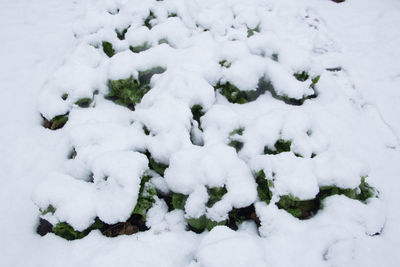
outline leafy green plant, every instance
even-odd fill
[[[41,215],[45,215],[49,213],[54,214],[55,210],[56,211],[55,207],[50,204],[45,210],[39,209],[41,213]]]
[[[359,192],[357,196],[357,199],[364,202],[368,199],[378,194],[377,190],[373,187],[369,185],[366,181],[367,176],[362,176],[361,181],[359,188]]]
[[[362,177],[360,185],[356,188],[342,188],[335,186],[328,186],[320,187],[319,192],[315,198],[307,200],[301,200],[295,196],[289,195],[281,196],[279,201],[276,203],[279,209],[283,209],[287,211],[295,217],[302,219],[307,219],[311,217],[316,214],[318,210],[322,208],[322,201],[326,198],[330,196],[337,195],[343,195],[347,197],[352,199],[357,200],[364,202],[368,199],[376,195],[376,190],[368,184],[365,180],[366,177]]]
[[[292,141],[290,140],[278,139],[274,145],[274,148],[271,148],[267,146],[264,147],[264,154],[276,155],[277,154],[284,152],[289,152],[291,148]]]
[[[145,26],[150,30],[151,30],[153,26],[152,27],[151,21],[156,18],[153,12],[151,11],[150,10],[149,14],[144,21],[144,26]]]
[[[175,12],[171,12],[169,13],[168,14],[168,18],[172,17],[176,17],[179,15]]]
[[[146,125],[145,126],[144,124],[142,128],[145,134],[146,136],[147,134],[147,136],[151,134],[151,132]]]
[[[157,195],[157,191],[154,185],[150,182],[151,176],[147,175],[144,175],[141,179],[141,180],[138,199],[137,198],[137,203],[132,213],[132,214],[136,214],[141,216],[143,222],[147,221],[146,220],[146,217],[147,211],[151,208],[155,201],[155,196]]]
[[[258,195],[260,199],[268,204],[269,204],[272,198],[272,192],[270,188],[274,188],[272,187],[274,186],[272,180],[266,179],[266,176],[263,170],[261,170],[254,174],[257,186],[257,189]]]
[[[239,89],[234,85],[229,82],[221,83],[220,82],[213,88],[217,91],[222,95],[226,97],[228,101],[232,103],[243,104],[254,101],[261,95],[265,92],[264,88],[260,87],[259,87],[255,90],[246,91],[242,91]]]
[[[189,225],[192,229],[195,232],[200,233],[204,231],[204,230],[208,230],[209,231],[216,226],[220,225],[224,225],[228,222],[225,220],[226,221],[217,222],[212,220],[208,218],[204,215],[203,215],[198,218],[188,218],[187,221]]]
[[[211,207],[217,202],[221,200],[223,196],[227,193],[227,190],[225,186],[221,187],[215,187],[211,188],[207,187],[207,191],[209,196],[209,198],[206,204],[206,206],[210,208]]]
[[[72,149],[70,153],[69,154],[68,159],[73,159],[77,156],[77,152],[75,148],[76,147],[72,147]]]
[[[315,90],[315,85],[319,82],[320,76],[319,74],[318,76],[317,76],[312,79],[312,83],[311,83],[310,87]]]
[[[125,36],[127,32],[130,27],[130,24],[129,26],[125,28],[122,30],[120,30],[116,29],[115,31],[117,35],[118,39],[123,40],[125,39]]]
[[[319,209],[320,203],[318,198],[313,199],[309,200],[301,200],[291,195],[284,195],[286,196],[281,196],[279,201],[276,203],[278,207],[278,208],[283,209],[290,213],[291,215],[300,219],[306,219],[312,217],[317,211]]]
[[[172,196],[172,205],[174,209],[179,209],[184,210],[184,209],[188,196],[183,194],[177,193],[173,193]]]
[[[157,162],[152,156],[151,154],[147,149],[144,153],[148,159],[149,163],[149,167],[152,171],[153,170],[161,176],[165,176],[164,175],[165,170],[168,168],[168,165],[164,164],[165,163]]]
[[[238,208],[233,208],[229,213],[229,218],[227,224],[225,225],[234,230],[238,229],[239,225],[245,221],[253,221],[257,226],[258,228],[261,224],[261,223],[256,213],[254,205],[253,204],[247,207],[236,209]]]
[[[235,139],[235,136],[239,135],[239,136],[243,135],[244,129],[245,128],[240,127],[235,129],[229,134],[229,138],[230,142],[229,141],[228,145],[235,148],[236,152],[238,152],[243,148],[244,144],[242,141]]]
[[[247,32],[247,36],[248,38],[254,35],[256,31],[257,32],[260,32],[260,25],[255,26],[257,27],[250,29],[252,28],[248,28]]]
[[[161,44],[169,44],[169,42],[167,38],[163,38],[159,40],[158,42],[159,46]]]
[[[232,64],[233,63],[226,61],[228,60],[223,60],[219,62],[219,65],[222,67],[226,68],[230,68]]]
[[[130,46],[129,49],[134,53],[139,53],[147,50],[151,48],[151,45],[146,42],[141,45],[135,46]]]
[[[72,226],[65,222],[61,222],[55,225],[52,230],[53,233],[65,239],[70,240],[80,239],[84,237],[90,233],[90,231],[102,228],[104,224],[97,218],[96,218],[94,223],[87,229],[81,232],[80,231],[76,231]]]
[[[115,53],[115,49],[114,51],[112,44],[110,42],[104,41],[102,43],[102,47],[104,52],[107,56],[111,58]]]
[[[63,99],[61,100],[65,100],[63,101],[67,100],[68,96],[67,92],[66,94],[65,92],[64,94],[62,94],[61,98]]]
[[[197,121],[199,128],[200,129],[201,129],[201,125],[200,118],[205,115],[205,113],[202,106],[198,104],[191,106],[191,111],[193,119],[193,120]]]
[[[90,98],[82,98],[78,100],[74,103],[80,107],[85,108],[89,107],[93,100]]]
[[[44,116],[42,116],[43,120],[43,125],[44,127],[52,130],[56,130],[62,128],[67,122],[69,113],[66,113],[66,114],[53,117],[51,120],[47,120]]]
[[[303,72],[297,72],[292,75],[299,81],[303,81],[302,82],[306,81],[309,77],[309,74],[305,71],[301,71]]]
[[[134,79],[132,76],[126,79],[114,80],[109,80],[108,84],[109,92],[107,96],[108,99],[112,100],[116,103],[127,107],[133,110],[136,104],[140,102],[144,95],[151,89],[150,85],[150,81],[153,75],[162,73],[166,70],[160,67],[156,67],[146,71],[140,71],[138,79]]]

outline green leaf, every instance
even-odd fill
[[[320,79],[320,75],[317,76],[312,79],[312,83],[311,87],[318,83],[319,79]]]
[[[206,206],[210,208],[211,207],[217,202],[221,200],[223,196],[227,193],[227,190],[225,186],[221,187],[219,187],[209,188],[207,186],[207,193],[208,191],[209,198],[206,204]]]
[[[229,136],[240,135],[240,136],[244,134],[243,133],[245,129],[242,127],[240,127],[235,129],[231,132],[230,132]]]
[[[224,225],[228,222],[226,220],[221,222],[216,222],[209,219],[204,215],[200,216],[202,217],[196,218],[189,218],[187,221],[189,225],[199,232],[201,232],[205,230],[211,231],[212,229],[213,228],[218,225]]]
[[[151,46],[146,42],[141,45],[135,46],[130,46],[129,49],[134,53],[139,53],[147,50],[151,48]]]
[[[90,98],[82,98],[78,100],[74,103],[80,107],[85,108],[89,107],[92,102],[92,99]]]
[[[318,199],[304,200],[300,200],[296,197],[294,197],[290,195],[284,195],[286,196],[281,196],[279,201],[277,203],[278,208],[286,210],[288,212],[294,216],[300,219],[305,219],[309,218],[315,214],[319,208],[320,203]]]
[[[147,136],[150,135],[151,132],[150,131],[147,127],[146,125],[142,125],[144,126],[142,128],[146,136],[147,134]]]
[[[362,177],[359,187],[355,188],[342,188],[335,186],[326,186],[320,187],[319,192],[314,199],[306,200],[300,200],[296,197],[290,195],[282,196],[277,204],[278,208],[286,210],[294,216],[300,219],[307,219],[311,217],[316,214],[318,210],[322,208],[322,201],[326,198],[335,195],[343,195],[347,197],[352,199],[357,200],[364,202],[368,199],[372,197],[376,194],[376,190],[364,181],[366,177]]]
[[[242,91],[235,86],[229,82],[224,82],[226,83],[217,83],[217,85],[213,88],[217,91],[222,95],[226,97],[228,101],[232,103],[243,104],[254,101],[261,95],[265,93],[265,92],[264,88],[260,87],[259,87],[255,90],[246,91]]]
[[[179,15],[175,12],[172,12],[168,14],[168,18],[172,17],[176,17]]]
[[[232,64],[233,63],[231,63],[226,60],[223,60],[219,62],[220,65],[225,68],[230,68]]]
[[[142,221],[145,222],[146,220],[147,211],[150,209],[155,202],[155,196],[157,195],[157,191],[154,185],[150,182],[151,176],[147,175],[143,175],[145,176],[142,176],[140,186],[139,193],[136,205],[132,213],[133,214],[137,214],[142,216]]]
[[[363,176],[361,179],[361,182],[359,187],[360,191],[360,192],[356,198],[364,202],[368,199],[376,195],[377,193],[376,189],[369,185],[366,181],[367,176]]]
[[[65,239],[70,240],[80,239],[84,237],[90,233],[90,231],[102,228],[104,224],[97,218],[96,218],[94,223],[88,228],[85,230],[81,232],[80,231],[76,231],[72,226],[65,222],[62,222],[55,225],[52,230],[53,233]]]
[[[229,142],[228,145],[234,148],[235,148],[236,152],[238,152],[243,148],[244,144],[243,142],[237,140],[233,140]]]
[[[146,26],[150,31],[152,28],[151,20],[152,20],[156,18],[153,12],[151,11],[150,10],[148,17],[146,17],[146,19],[144,21],[144,26]]]
[[[130,24],[129,26],[125,28],[121,31],[117,29],[115,31],[117,35],[117,36],[120,40],[124,40],[125,38],[125,36],[127,32],[130,27]]]
[[[104,41],[102,43],[103,50],[106,55],[111,58],[115,53],[115,49],[114,51],[112,44],[110,42]]]
[[[149,167],[161,176],[165,176],[164,175],[165,170],[168,168],[168,165],[158,162],[152,157],[151,153],[147,150],[146,150],[145,154],[148,159],[149,163]]]
[[[266,154],[275,155],[283,152],[287,152],[291,151],[291,144],[292,144],[291,140],[289,140],[279,139],[279,141],[278,139],[274,145],[274,148],[271,148],[267,146],[264,147],[264,154]]]
[[[301,71],[303,72],[297,72],[292,75],[299,81],[303,81],[302,82],[306,81],[309,77],[309,74],[305,71]]]
[[[248,28],[247,35],[248,38],[254,35],[255,32],[260,32],[260,25],[257,25],[256,27],[252,29],[250,28]]]
[[[45,215],[49,213],[54,214],[55,210],[56,211],[55,207],[50,204],[45,210],[39,209],[41,213],[41,215]]]
[[[191,107],[191,111],[193,119],[198,122],[199,128],[201,128],[200,118],[203,116],[204,116],[205,112],[203,111],[203,107],[201,105],[197,104]]]
[[[186,203],[188,196],[183,194],[177,193],[173,193],[172,198],[172,204],[174,209],[179,209],[184,210],[184,207]]]
[[[109,92],[107,98],[114,101],[115,103],[126,106],[133,110],[136,104],[140,102],[144,95],[151,89],[150,85],[150,81],[153,75],[156,74],[162,73],[166,70],[160,67],[156,67],[145,71],[139,71],[138,79],[134,79],[132,76],[128,78],[124,79],[116,80],[109,80],[108,83]]]
[[[272,180],[267,180],[265,174],[263,170],[259,170],[255,175],[255,177],[257,185],[257,189],[258,195],[260,199],[268,204],[270,203],[272,196],[272,191],[269,189],[273,187],[273,183]]]
[[[282,95],[277,93],[271,81],[264,79],[266,78],[261,78],[259,81],[258,86],[259,90],[261,90],[264,92],[268,91],[270,92],[272,97],[278,100],[282,101],[287,104],[292,105],[298,106],[303,104],[305,100],[310,99],[317,97],[317,95],[315,92],[313,95],[307,96],[303,96],[301,99],[291,98],[286,95]]]
[[[66,114],[53,117],[50,121],[48,120],[42,115],[43,121],[43,125],[44,127],[52,130],[56,130],[61,128],[65,125],[68,120],[68,114],[70,113],[66,113]]]

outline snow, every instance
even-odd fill
[[[184,0],[144,1],[107,0],[101,1],[17,0],[0,3],[1,38],[4,48],[0,52],[3,63],[0,67],[0,122],[3,127],[0,133],[0,206],[1,266],[189,266],[193,267],[230,266],[399,266],[400,214],[398,209],[399,137],[399,80],[400,40],[396,25],[400,24],[399,2],[394,0],[375,1],[349,0],[339,4],[326,0],[241,1],[237,0],[215,1]],[[189,195],[184,210],[169,210],[164,200],[158,198],[147,214],[146,225],[151,229],[129,236],[105,237],[97,229],[83,239],[70,242],[52,234],[41,237],[36,232],[40,208],[45,209],[51,204],[56,208],[54,215],[45,215],[52,222],[67,222],[78,230],[85,230],[97,216],[107,224],[127,220],[136,202],[141,177],[147,169],[146,149],[157,162],[169,165],[163,178],[157,175],[150,181],[163,193],[175,192]],[[379,190],[379,198],[371,198],[365,203],[339,195],[323,199],[323,207],[312,219],[300,220],[274,205],[280,196],[289,194],[304,200],[314,198],[321,186],[334,185],[344,188],[356,188],[362,176],[368,176],[367,182]],[[108,79],[138,78],[138,72],[161,66],[167,71],[154,75],[151,80],[151,89],[133,111],[105,99]],[[319,75],[316,98],[307,100],[300,106],[288,105],[266,93],[254,101],[243,105],[230,103],[212,87],[219,81],[229,81],[243,91],[254,89],[260,78],[270,80],[279,95],[297,99],[312,95],[311,79]],[[205,215],[216,222],[226,219],[230,209],[246,207],[254,203],[261,224],[259,228],[251,221],[243,222],[236,232],[223,225],[198,234],[187,230],[187,218]],[[253,174],[260,169],[274,182],[273,199],[270,204],[259,201]],[[48,119],[68,113],[69,119],[64,128],[54,131],[43,128],[41,114]],[[273,155],[264,155],[264,146],[272,148],[279,139],[291,140],[291,151]],[[207,188],[225,186],[228,192],[211,207],[207,207]],[[200,104],[206,114],[200,118],[200,125],[192,118],[191,106]],[[110,58],[101,50],[101,41],[111,42],[117,54]],[[140,53],[132,53],[128,48],[148,42],[153,48]],[[78,107],[74,102],[85,97],[94,99],[89,108]],[[311,77],[303,82],[296,80],[292,73],[306,70]],[[239,140],[245,145],[238,153],[228,145],[231,140]],[[157,18],[151,21],[152,29],[142,26],[151,9]],[[124,40],[117,39],[115,29],[122,30],[130,25]],[[191,132],[196,134],[199,146],[191,142]],[[232,64],[229,68],[218,65],[223,59]],[[244,128],[243,134],[229,135],[237,128]],[[260,30],[248,38],[248,28]],[[150,136],[143,133],[143,125],[151,131]],[[69,158],[73,148],[77,154],[75,158]],[[69,94],[65,101],[60,97],[65,93]],[[178,17],[167,17],[176,12]],[[168,43],[158,44],[164,38]]]

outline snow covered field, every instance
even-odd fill
[[[0,215],[0,266],[191,266],[398,266],[400,262],[400,212],[397,205],[400,167],[400,29],[400,2],[395,0],[348,0],[339,4],[326,0],[233,0],[219,1],[205,0],[123,1],[2,0],[0,4],[1,69],[0,74]],[[36,233],[41,209],[55,208],[41,217],[54,224],[66,222],[78,231],[84,231],[97,219],[110,226],[127,221],[141,196],[141,181],[146,174],[152,176],[144,191],[158,190],[153,206],[147,213],[145,231],[111,238],[96,229],[80,240],[68,241],[51,233],[42,237]],[[286,209],[284,201],[309,201],[318,197],[332,187],[343,192],[321,199],[321,209],[298,213],[298,209]],[[123,98],[118,95],[118,85],[136,82],[147,92],[141,100],[136,95]],[[232,226],[232,211],[253,208],[252,218]],[[68,121],[62,129],[52,130],[43,127],[43,116],[51,128],[51,119],[60,115],[68,117]],[[364,200],[362,177],[377,190],[376,195]],[[184,200],[180,208],[171,208],[166,197],[174,193],[177,200]],[[147,71],[155,68],[157,73],[149,77]],[[210,196],[222,192],[211,204]],[[216,221],[222,226],[208,227]]]

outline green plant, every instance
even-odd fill
[[[205,113],[202,106],[198,104],[191,106],[191,111],[193,119],[193,120],[197,121],[200,131],[201,129],[201,124],[200,119]]]
[[[102,228],[104,224],[97,218],[96,217],[95,221],[90,227],[83,231],[76,231],[72,226],[65,222],[61,222],[55,225],[52,230],[53,233],[65,239],[70,240],[80,239],[84,237],[90,233],[90,231]]]
[[[72,147],[72,149],[70,153],[69,154],[68,159],[73,159],[77,156],[77,152],[75,148],[76,147]]]
[[[169,44],[169,42],[167,38],[163,38],[159,40],[158,42],[159,46],[161,44]]]
[[[173,193],[172,196],[172,205],[174,209],[179,209],[184,210],[184,209],[188,196],[183,194],[177,193]]]
[[[253,221],[257,226],[258,228],[261,224],[261,223],[256,213],[254,205],[253,204],[247,207],[236,209],[238,208],[234,208],[229,212],[228,221],[226,224],[230,229],[237,230],[239,226],[239,225],[245,221]]]
[[[292,142],[293,141],[289,140],[280,139],[276,141],[274,145],[274,148],[271,148],[267,146],[264,147],[264,154],[276,155],[277,154],[284,152],[288,152],[291,150],[291,146]]]
[[[90,98],[82,98],[78,100],[74,103],[80,107],[85,108],[89,107],[93,100]]]
[[[144,153],[148,159],[149,163],[149,167],[152,171],[153,170],[161,176],[165,176],[164,175],[165,170],[168,168],[168,165],[164,164],[165,163],[157,162],[152,156],[151,154],[147,149]]]
[[[252,29],[250,28],[248,28],[247,32],[247,36],[248,38],[254,35],[255,32],[260,32],[260,25],[257,25],[256,27]]]
[[[237,135],[241,136],[242,134],[243,136],[244,128],[240,127],[235,129],[229,134],[229,138],[230,142],[229,141],[228,145],[235,148],[236,152],[238,152],[243,148],[244,144],[242,141],[235,139],[236,134]]]
[[[149,14],[144,21],[144,25],[150,30],[151,30],[153,26],[152,27],[151,21],[156,18],[153,12],[151,11],[150,10]]]
[[[129,26],[120,31],[121,30],[116,29],[115,31],[117,35],[118,39],[123,40],[125,39],[125,36],[127,32],[130,27],[130,24]]]
[[[368,199],[376,195],[376,190],[368,184],[365,180],[366,177],[362,177],[360,184],[357,188],[342,188],[335,186],[326,186],[320,187],[319,192],[315,198],[307,200],[301,200],[295,196],[289,195],[281,196],[279,201],[276,203],[279,209],[283,209],[287,211],[295,217],[302,219],[307,219],[311,217],[316,214],[318,210],[322,209],[322,201],[326,198],[330,196],[337,195],[343,195],[347,197],[352,199],[357,200],[364,202]]]
[[[198,233],[205,231],[203,230],[207,230],[209,231],[216,226],[220,225],[224,225],[228,222],[225,220],[226,221],[217,222],[212,220],[208,218],[204,215],[203,215],[198,218],[188,218],[187,221],[192,230]]]
[[[228,101],[232,103],[243,104],[254,101],[261,95],[265,92],[264,88],[259,87],[255,90],[246,91],[242,91],[235,86],[229,82],[221,83],[220,82],[213,88],[217,91],[222,95],[226,97]]]
[[[233,63],[226,61],[228,60],[223,60],[219,62],[219,65],[222,67],[226,68],[230,68],[232,64]]]
[[[303,81],[302,82],[306,81],[309,77],[309,74],[305,71],[301,71],[303,72],[297,72],[292,75],[299,81]]]
[[[168,13],[168,18],[172,17],[176,17],[179,15],[175,12],[170,12],[172,13]]]
[[[41,213],[41,215],[45,215],[49,213],[54,214],[55,210],[56,211],[55,207],[50,204],[45,210],[39,209],[39,210]]]
[[[272,191],[269,189],[274,187],[272,180],[266,179],[266,176],[263,170],[261,170],[254,174],[257,186],[257,189],[258,195],[260,199],[268,204],[269,204],[272,198]]]
[[[147,50],[151,48],[151,46],[146,42],[141,45],[135,46],[130,46],[129,49],[134,53],[139,53]]]
[[[146,71],[140,71],[138,75],[138,79],[134,79],[132,76],[128,78],[124,79],[116,80],[109,80],[108,84],[109,92],[107,96],[108,99],[112,100],[116,103],[127,107],[133,110],[136,104],[140,102],[144,95],[151,89],[150,85],[150,81],[153,75],[162,73],[166,70],[160,67],[156,67]]]
[[[53,117],[51,120],[47,120],[44,116],[42,116],[43,120],[43,125],[44,127],[52,130],[56,130],[62,128],[67,122],[69,113],[66,113],[66,114]]]
[[[150,135],[151,132],[150,131],[146,125],[142,125],[144,126],[142,128],[146,136],[147,134],[147,136]]]
[[[377,195],[377,190],[368,184],[366,181],[367,176],[362,176],[360,185],[359,186],[359,191],[357,199],[364,202],[368,199],[376,195]]]
[[[157,191],[154,185],[150,182],[149,182],[152,177],[148,175],[143,175],[145,176],[142,176],[140,185],[139,194],[136,205],[132,213],[132,214],[136,214],[141,216],[143,222],[147,221],[146,220],[147,211],[151,208],[155,201],[155,196],[157,195]]]
[[[210,208],[211,207],[217,202],[221,200],[223,196],[227,193],[227,190],[225,186],[221,187],[217,187],[211,188],[207,187],[207,191],[209,196],[209,198],[206,204],[206,206]]]
[[[114,51],[112,44],[110,42],[104,41],[102,43],[102,47],[104,52],[107,56],[111,58],[115,53],[115,49]]]

